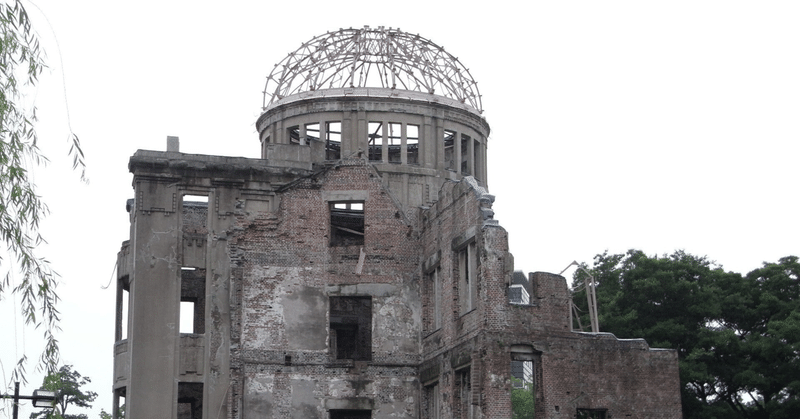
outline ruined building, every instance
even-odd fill
[[[262,158],[256,159],[180,153],[177,138],[169,137],[167,152],[138,150],[129,161],[135,197],[128,203],[130,239],[124,242],[118,256],[117,326],[114,359],[115,405],[125,404],[127,419],[180,418],[454,418],[512,418],[511,391],[528,391],[535,402],[535,418],[679,418],[680,410],[677,357],[674,351],[652,349],[642,340],[620,340],[609,334],[575,332],[570,318],[571,296],[564,277],[541,272],[515,276],[506,231],[493,219],[493,196],[487,192],[487,145],[490,132],[475,82],[459,61],[429,40],[390,28],[338,30],[312,39],[274,68],[267,81],[263,112],[256,122]]]

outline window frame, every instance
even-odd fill
[[[338,201],[328,201],[329,209],[330,236],[329,241],[329,247],[363,246],[365,242],[366,230],[365,215],[366,217],[366,205],[364,200],[340,200]],[[360,209],[352,208],[360,205]],[[355,223],[351,222],[356,219]]]

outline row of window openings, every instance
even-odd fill
[[[406,164],[419,164],[419,149],[420,129],[419,125],[397,123],[369,122],[367,138],[368,148],[368,157],[370,161],[386,161],[390,163],[402,163],[402,141],[405,136],[406,143]],[[337,160],[341,158],[341,122],[325,122],[324,138],[320,134],[320,123],[305,124],[305,138],[303,140],[299,124],[286,129],[290,144],[303,144],[313,140],[325,139],[326,149],[326,160]],[[443,136],[445,169],[456,171],[456,158],[455,149],[457,133],[451,130],[444,130]],[[467,175],[471,174],[469,164],[469,149],[472,138],[468,135],[461,133],[460,138],[461,173]],[[478,158],[479,142],[475,140],[473,145],[474,161],[474,167],[479,167]],[[382,155],[385,143],[387,151],[387,156]],[[384,124],[386,129],[384,133]]]
[[[177,410],[177,419],[202,419],[204,410],[203,383],[178,382]],[[122,387],[114,391],[113,407],[112,414],[112,419],[121,419],[125,417],[126,403],[127,402],[126,387]]]
[[[330,344],[331,350],[336,359],[371,360],[372,336],[372,302],[371,297],[330,297],[330,324]],[[203,307],[196,301],[181,301],[180,308],[180,333],[203,333],[204,324]],[[122,339],[127,338],[127,325],[128,293],[126,289],[123,295]]]

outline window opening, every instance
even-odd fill
[[[289,139],[289,143],[292,144],[300,144],[300,130],[298,125],[290,127],[287,130],[287,138]]]
[[[437,382],[424,387],[423,413],[423,417],[431,419],[440,419],[441,401],[441,397],[439,389],[439,383]]]
[[[205,306],[205,269],[201,269],[185,267],[181,269],[181,295],[180,306],[179,329],[180,333],[185,333],[204,334]]]
[[[319,140],[320,136],[320,124],[318,123],[305,124],[306,138],[306,144],[310,143],[311,140]]]
[[[407,133],[406,137],[407,151],[407,164],[418,164],[419,148],[419,125],[414,125],[408,124],[406,127]]]
[[[358,361],[371,360],[372,352],[371,334],[372,330],[372,305],[371,297],[330,297],[330,345],[336,359],[350,359]]]
[[[179,329],[180,333],[194,333],[194,319],[195,301],[180,301],[180,324]]]
[[[112,419],[123,419],[125,416],[126,394],[126,387],[122,387],[114,391],[114,395],[112,405]]]
[[[205,264],[205,240],[208,233],[207,223],[209,202],[207,195],[195,195],[185,194],[182,198],[182,231],[184,244],[182,248],[182,260],[185,265],[181,267],[180,275],[180,294],[178,312],[179,333],[204,333],[206,272],[204,268]]]
[[[118,341],[123,340],[128,338],[128,326],[130,297],[129,286],[127,283],[127,277],[119,280],[119,284],[120,290],[118,291],[117,310],[116,340]]]
[[[178,388],[177,411],[177,419],[202,419],[203,415],[203,383],[198,383],[178,382]]]
[[[607,409],[582,409],[578,408],[576,418],[579,419],[606,419],[606,415]]]
[[[514,419],[534,419],[535,411],[535,398],[536,394],[534,368],[535,356],[533,348],[528,345],[511,345],[510,375],[511,385],[511,395],[510,393],[512,411]]]
[[[402,124],[398,123],[388,123],[388,150],[389,154],[388,159],[390,163],[400,163],[401,161],[402,126]]]
[[[351,201],[349,202],[334,202],[330,203],[331,225],[331,246],[364,245],[365,226],[364,219],[364,201]]]
[[[480,141],[475,140],[473,146],[473,176],[477,177],[482,174],[482,167],[480,163],[481,153]]]
[[[476,275],[477,269],[476,249],[475,242],[473,241],[457,252],[458,263],[459,293],[460,314],[464,314],[472,310],[476,307],[477,293],[477,279]]]
[[[326,144],[326,160],[339,160],[341,157],[341,122],[326,122],[326,130],[325,134]]]
[[[456,371],[456,378],[457,392],[459,399],[458,407],[461,419],[472,419],[472,411],[471,407],[472,395],[471,368],[467,367]]]
[[[469,164],[469,143],[471,142],[471,138],[463,133],[461,136],[461,175],[471,175]]]
[[[382,122],[369,122],[368,127],[368,138],[369,160],[372,161],[382,161],[383,159],[382,155],[383,141],[383,134],[382,130],[383,126]]]
[[[441,294],[440,271],[439,266],[427,275],[425,299],[426,299],[426,308],[425,312],[426,316],[426,328],[428,332],[432,332],[441,328]]]
[[[371,419],[371,410],[354,410],[334,409],[330,409],[330,419]]]
[[[509,302],[513,304],[519,304],[526,305],[530,304],[530,296],[524,285],[520,284],[514,284],[509,287]]]
[[[454,145],[456,133],[455,131],[448,130],[444,130],[444,136],[443,140],[444,144],[444,168],[447,170],[455,170],[455,164]]]

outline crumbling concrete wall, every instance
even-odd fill
[[[238,253],[234,294],[237,301],[232,359],[237,372],[234,378],[235,394],[242,399],[242,418],[271,417],[325,418],[329,409],[370,409],[374,417],[417,418],[420,309],[418,282],[419,253],[417,232],[401,208],[382,185],[378,174],[362,160],[345,160],[335,166],[278,190],[280,205],[277,209],[248,211],[246,205],[237,214],[236,232],[231,238],[231,254]],[[331,345],[330,298],[347,296],[370,297],[372,325],[369,362],[337,358]],[[331,246],[330,208],[331,202],[364,202],[364,245]]]
[[[510,304],[508,294],[514,261],[508,250],[507,234],[492,218],[492,196],[467,178],[459,182],[447,182],[440,192],[438,201],[421,214],[422,232],[421,239],[423,268],[422,300],[425,326],[422,343],[422,412],[430,403],[425,388],[436,388],[440,393],[439,407],[444,418],[511,418],[511,383],[510,364],[512,359],[532,359],[536,418],[575,417],[578,409],[605,409],[609,417],[677,418],[681,416],[677,356],[672,350],[651,350],[643,340],[619,340],[609,334],[572,333],[570,322],[571,295],[562,276],[544,273],[531,274],[530,304]],[[459,299],[465,296],[460,289],[458,253],[467,241],[476,243],[478,280],[476,306],[464,314]],[[431,319],[433,301],[431,281],[435,271],[443,291],[441,328],[435,328]],[[464,393],[464,371],[469,371],[470,392]]]
[[[493,218],[493,198],[471,178],[445,182],[430,207],[405,208],[377,169],[363,159],[343,160],[311,170],[273,168],[261,160],[140,151],[130,160],[137,200],[131,204],[132,238],[120,254],[120,285],[130,288],[130,337],[115,344],[115,388],[118,394],[130,391],[129,412],[132,417],[161,417],[178,411],[180,387],[201,395],[204,415],[220,412],[230,418],[328,418],[348,411],[369,411],[372,418],[431,418],[436,407],[440,418],[511,418],[511,359],[532,362],[536,419],[574,417],[579,409],[605,409],[609,417],[680,418],[677,357],[674,351],[651,350],[643,340],[619,340],[608,334],[574,333],[569,320],[571,297],[563,277],[545,273],[531,274],[530,304],[509,304],[508,293],[514,265],[506,232]],[[331,208],[334,203],[361,203],[363,223],[348,224],[350,240],[333,241]],[[195,333],[178,334],[178,306],[182,297],[198,304]],[[208,204],[182,206],[184,195],[208,195]],[[341,342],[365,345],[354,352]],[[332,309],[332,299],[345,305]]]

